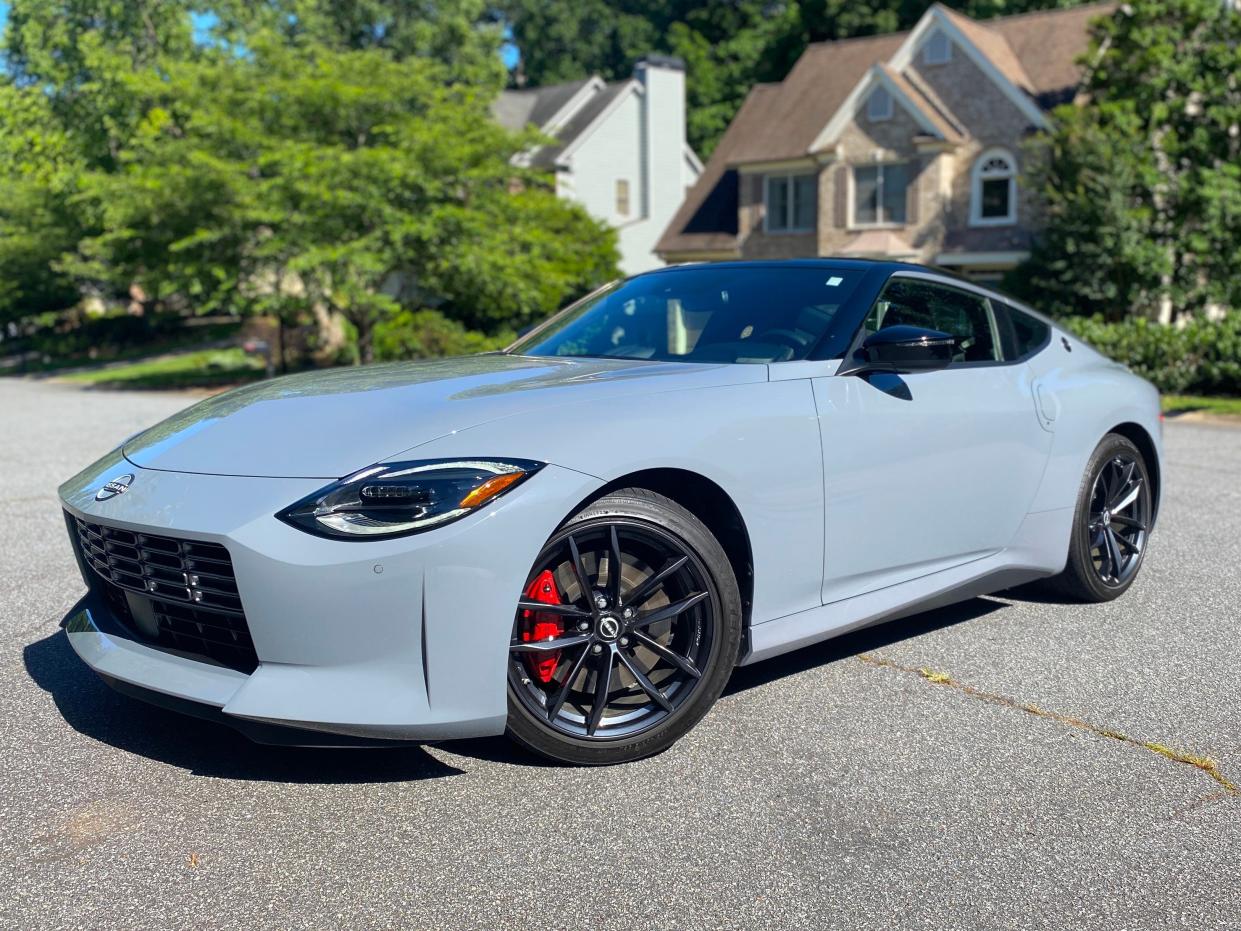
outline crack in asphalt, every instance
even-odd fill
[[[1114,729],[1099,726],[1073,716],[1050,710],[997,693],[989,692],[958,681],[948,674],[925,667],[907,666],[888,658],[870,654],[858,654],[857,659],[865,664],[920,676],[924,680],[934,685],[950,688],[967,696],[983,702],[1017,710],[1152,752],[1174,762],[1194,767],[1204,772],[1221,786],[1225,795],[1234,796],[1241,794],[1241,789],[1223,774],[1216,761],[1208,757],[1188,753],[1160,743],[1132,737]]]

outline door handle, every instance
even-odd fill
[[[1050,432],[1054,432],[1056,422],[1060,409],[1060,404],[1055,392],[1039,381],[1034,388],[1035,401],[1040,423],[1044,429]]]

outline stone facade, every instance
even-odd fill
[[[710,160],[703,176],[660,241],[658,252],[669,261],[710,258],[786,258],[835,255],[892,258],[945,266],[979,278],[996,278],[1027,255],[1041,224],[1040,200],[1026,182],[1032,160],[1041,156],[1032,137],[1049,124],[1049,108],[1072,97],[1077,71],[1073,63],[1088,43],[1091,18],[1111,13],[1109,5],[1098,5],[979,23],[936,4],[911,33],[811,46],[783,84],[756,87]],[[904,217],[885,223],[859,223],[856,169],[877,164],[901,165],[905,179]],[[814,176],[813,228],[787,231],[788,219],[770,228],[770,186],[791,175]],[[735,224],[723,222],[718,191],[735,189]],[[709,203],[718,232],[694,212]],[[781,189],[776,203],[789,210],[787,189]]]

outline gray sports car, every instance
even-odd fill
[[[89,591],[64,621],[70,643],[84,661],[119,691],[229,724],[263,743],[354,745],[508,734],[527,747],[561,761],[602,765],[662,751],[703,718],[734,668],[874,623],[1045,577],[1074,600],[1111,600],[1134,583],[1159,504],[1162,438],[1157,390],[1028,308],[985,288],[912,265],[860,261],[809,260],[672,267],[609,285],[556,315],[503,352],[439,361],[309,373],[256,384],[206,400],[132,438],[60,487],[68,532]]]

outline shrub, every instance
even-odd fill
[[[1135,318],[1109,323],[1098,317],[1086,318],[1074,317],[1062,318],[1061,324],[1111,358],[1123,363],[1167,393],[1192,393],[1222,395],[1241,395],[1241,312],[1231,312],[1218,322],[1195,317],[1183,326],[1160,325],[1143,318]]]
[[[387,360],[420,359],[473,354],[502,348],[513,341],[514,333],[507,332],[492,336],[472,330],[434,310],[423,309],[418,311],[402,310],[389,319],[377,325],[374,335],[374,353],[377,361]]]

